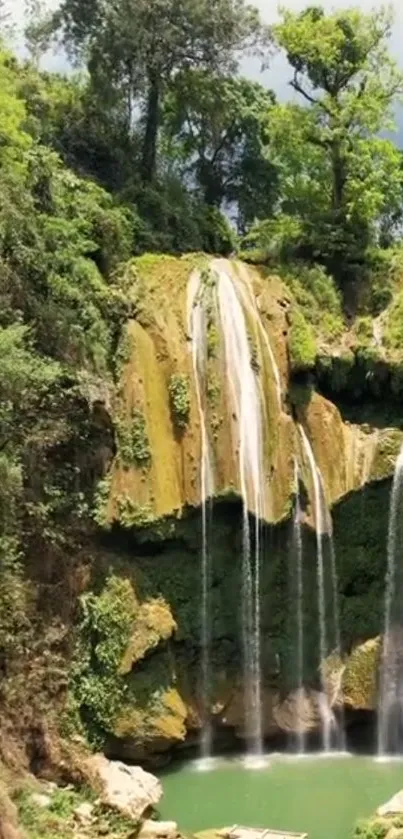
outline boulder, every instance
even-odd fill
[[[138,839],[176,839],[178,832],[178,827],[176,823],[172,821],[156,821],[148,819],[143,822],[143,824]]]
[[[403,813],[403,790],[401,790],[392,797],[389,801],[382,805],[377,809],[377,814],[383,816]]]
[[[88,759],[88,770],[94,776],[100,791],[103,803],[117,810],[125,816],[138,822],[148,810],[156,806],[162,797],[162,789],[161,785],[156,777],[137,766],[129,766],[121,762],[109,760],[102,755],[95,755]]]

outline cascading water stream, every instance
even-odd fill
[[[317,572],[319,627],[319,646],[320,668],[322,692],[320,700],[320,710],[322,721],[322,747],[325,752],[330,751],[335,740],[337,746],[344,745],[344,733],[338,731],[336,720],[328,702],[325,682],[322,670],[322,665],[330,651],[329,646],[326,604],[324,550],[326,535],[329,541],[330,552],[332,603],[332,620],[335,636],[333,649],[340,653],[340,634],[337,595],[337,575],[335,555],[332,535],[331,516],[326,504],[321,473],[316,463],[311,445],[303,427],[299,426],[302,440],[309,464],[314,492],[314,507],[317,553]]]
[[[391,753],[403,754],[403,546],[403,445],[396,463],[390,501],[387,553],[387,565],[385,607],[385,619],[381,665],[380,692],[378,710],[378,756],[383,757]]]
[[[263,514],[263,463],[261,413],[259,390],[253,370],[245,316],[241,301],[242,297],[234,277],[227,269],[226,263],[217,262],[215,269],[217,276],[217,300],[225,353],[226,375],[238,424],[239,444],[238,460],[241,491],[243,502],[243,560],[242,567],[243,589],[243,641],[245,684],[245,713],[249,750],[255,757],[262,753],[261,685],[260,638],[260,543],[259,522]],[[249,510],[254,511],[255,521],[253,552],[250,530]]]
[[[296,725],[297,737],[297,750],[299,754],[303,754],[306,750],[306,739],[301,720],[301,711],[304,701],[305,694],[304,687],[304,636],[303,613],[303,552],[301,522],[301,507],[299,485],[299,471],[298,462],[295,460],[295,502],[293,526],[293,544],[296,562],[296,567],[297,609],[296,614],[297,636],[297,694],[298,698],[296,707],[298,716]]]
[[[206,342],[206,320],[201,298],[202,291],[199,273],[194,272],[189,279],[187,304],[188,316],[188,332],[191,338],[192,360],[201,437],[201,461],[200,476],[202,531],[201,571],[202,575],[201,630],[202,665],[202,703],[203,723],[201,735],[201,756],[205,759],[210,758],[212,745],[212,730],[210,717],[211,695],[211,668],[210,664],[211,644],[210,603],[211,560],[208,536],[208,507],[214,494],[213,476],[203,403],[202,393],[205,388],[205,380],[207,353]]]

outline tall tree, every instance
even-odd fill
[[[132,125],[137,106],[141,105],[144,121],[142,160],[143,181],[150,182],[155,175],[158,134],[160,125],[162,98],[177,72],[192,67],[207,67],[218,72],[234,70],[241,52],[263,41],[267,33],[262,30],[257,11],[242,0],[133,0],[63,0],[61,7],[54,19],[55,26],[62,29],[65,41],[76,56],[85,57],[96,89],[106,100],[123,96],[126,102],[128,130]]]
[[[274,29],[275,40],[285,50],[293,72],[290,85],[301,98],[302,105],[291,104],[273,108],[270,116],[273,144],[283,174],[284,208],[292,214],[296,213],[311,230],[311,240],[322,230],[321,246],[328,249],[335,270],[339,270],[346,246],[361,252],[376,233],[377,226],[383,213],[390,213],[398,202],[401,177],[398,152],[392,143],[378,137],[380,131],[392,126],[393,103],[403,93],[403,76],[389,54],[387,41],[391,30],[392,20],[390,10],[382,8],[367,15],[354,8],[325,15],[323,8],[314,6],[297,15],[282,9],[282,20]]]
[[[224,203],[235,206],[239,230],[243,232],[248,222],[256,218],[261,218],[271,212],[274,200],[276,181],[276,172],[265,153],[268,140],[267,111],[275,101],[273,93],[260,85],[240,77],[220,76],[205,70],[190,70],[178,75],[165,102],[164,115],[164,131],[173,145],[168,151],[170,156],[176,152],[182,158],[185,174],[194,178],[206,205],[219,207]]]

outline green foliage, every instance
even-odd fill
[[[296,218],[301,226],[301,246],[313,256],[318,253],[342,282],[361,270],[369,243],[376,242],[380,223],[385,218],[393,219],[401,202],[402,174],[399,152],[390,141],[378,138],[378,132],[392,123],[393,100],[403,92],[403,77],[387,50],[387,39],[392,28],[389,10],[382,9],[366,15],[356,8],[326,13],[319,7],[310,7],[299,13],[283,10],[281,22],[273,28],[279,46],[285,50],[294,72],[290,84],[303,100],[303,104],[274,105],[270,113],[272,160],[278,164],[282,212]]]
[[[301,310],[297,307],[293,307],[290,316],[291,323],[288,338],[288,349],[291,368],[294,372],[306,370],[314,366],[316,355],[316,344],[312,328],[305,318]]]
[[[392,303],[387,311],[387,314],[384,329],[384,342],[387,347],[394,350],[401,350],[403,346],[403,290],[397,293],[394,297]]]
[[[390,828],[389,822],[386,820],[381,820],[372,819],[368,820],[360,820],[355,827],[353,834],[354,839],[384,839]]]
[[[190,411],[190,404],[189,383],[187,377],[182,374],[175,374],[171,376],[168,386],[170,401],[171,414],[175,425],[179,430],[183,430],[188,426]]]
[[[120,418],[115,421],[117,436],[118,450],[118,454],[122,462],[125,467],[134,466],[141,468],[146,468],[150,466],[151,458],[151,451],[147,433],[146,422],[144,415],[140,410],[134,410],[130,420]]]
[[[236,204],[238,209],[237,228],[244,230],[248,222],[269,215],[272,211],[275,193],[276,177],[275,170],[264,152],[267,141],[266,113],[274,100],[273,94],[256,83],[241,78],[210,74],[209,70],[186,70],[176,77],[165,102],[164,125],[169,151],[178,156],[179,164],[193,171],[206,204],[213,207],[220,207],[223,201]]]
[[[373,326],[372,319],[368,316],[361,316],[355,321],[354,328],[354,332],[356,336],[359,343],[366,345],[373,340]]]
[[[81,597],[81,614],[78,630],[77,647],[72,667],[70,688],[73,699],[72,707],[77,706],[89,737],[95,742],[106,732],[111,732],[117,714],[121,708],[128,689],[127,680],[119,674],[119,666],[130,639],[138,607],[137,601],[130,580],[117,577],[112,574],[106,580],[103,588],[99,594],[89,593]]]
[[[77,834],[77,820],[73,813],[85,802],[91,803],[93,809],[92,816],[93,822],[89,827],[89,836],[108,835],[112,834],[120,839],[131,836],[135,826],[132,820],[124,817],[118,813],[103,806],[100,801],[95,800],[95,794],[89,789],[58,788],[51,792],[46,789],[44,793],[50,797],[49,807],[38,806],[32,796],[37,791],[36,787],[27,785],[20,789],[15,798],[20,824],[24,829],[28,839],[73,839]]]
[[[316,335],[323,341],[331,343],[339,338],[343,332],[344,322],[342,314],[341,297],[336,287],[333,279],[322,267],[315,265],[310,267],[300,263],[290,264],[280,268],[282,278],[290,289],[294,298],[305,318],[312,326]]]
[[[183,68],[206,68],[218,71],[236,67],[239,53],[250,44],[256,43],[261,33],[257,10],[237,0],[220,0],[212,6],[208,0],[186,0],[185,4],[166,0],[156,0],[151,7],[147,0],[139,0],[129,7],[120,0],[113,9],[99,0],[78,5],[74,0],[64,0],[54,18],[55,28],[61,28],[67,43],[76,53],[87,58],[94,96],[108,103],[113,111],[123,115],[127,135],[131,132],[135,109],[145,112],[141,143],[140,169],[143,182],[150,183],[155,178],[157,165],[157,149],[161,117],[161,100]]]
[[[159,518],[155,515],[150,505],[141,506],[126,495],[120,495],[116,500],[116,518],[120,525],[127,530],[144,531],[143,536],[140,532],[136,532],[136,537],[140,540],[154,542],[162,541],[173,536],[175,532],[175,523],[171,519]]]

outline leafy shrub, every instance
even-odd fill
[[[143,414],[140,410],[134,410],[131,420],[126,420],[121,418],[116,421],[116,427],[118,446],[118,453],[124,466],[131,466],[144,467],[149,466],[151,459],[151,451],[147,431],[145,418]]]
[[[288,349],[290,362],[292,370],[296,372],[306,370],[314,366],[316,355],[316,343],[312,328],[305,318],[301,310],[294,306],[290,315],[291,321],[288,339]]]
[[[129,580],[120,578],[113,574],[107,578],[101,591],[98,595],[91,592],[81,597],[81,616],[79,625],[77,646],[71,674],[71,683],[70,688],[75,704],[79,709],[90,739],[96,742],[104,733],[112,730],[115,718],[122,705],[128,688],[125,678],[119,675],[119,668],[124,653],[130,639],[138,606],[136,597]]]
[[[279,272],[291,291],[294,298],[305,318],[314,328],[316,334],[326,340],[332,341],[338,338],[342,334],[344,327],[342,311],[341,297],[333,278],[320,266],[308,266],[303,263],[295,263]]]
[[[187,378],[182,374],[175,374],[171,376],[168,387],[170,402],[171,413],[174,423],[178,429],[182,430],[186,428],[189,422],[190,408],[189,384]]]
[[[403,346],[403,289],[395,296],[391,305],[387,313],[384,330],[384,341],[386,346],[391,349],[401,350]]]

